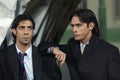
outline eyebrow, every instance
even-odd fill
[[[72,26],[78,26],[83,25],[81,23],[78,23],[74,24],[69,24]]]

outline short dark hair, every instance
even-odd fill
[[[20,22],[26,20],[27,20],[31,21],[33,25],[33,29],[35,29],[35,23],[33,19],[30,15],[24,14],[20,14],[22,15],[18,15],[17,18],[16,16],[12,23],[11,28],[12,29],[16,29]],[[14,39],[16,39],[16,36],[12,33]],[[16,42],[16,40],[12,40],[15,42]]]
[[[33,29],[35,29],[35,23],[33,19],[30,15],[24,14],[20,14],[22,15],[18,15],[13,21],[11,27],[11,29],[16,29],[19,23],[20,22],[26,20],[30,20],[31,21],[33,25]]]
[[[91,22],[93,22],[95,25],[92,31],[92,34],[98,36],[100,36],[100,30],[99,32],[98,22],[95,15],[93,11],[89,9],[80,9],[73,11],[70,16],[70,22],[73,16],[78,16],[80,21],[84,22],[88,24]]]

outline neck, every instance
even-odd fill
[[[24,52],[29,48],[31,44],[27,45],[24,45],[16,43],[17,46],[20,51]]]
[[[92,36],[92,34],[91,34],[87,35],[88,36],[84,39],[80,41],[82,42],[80,43],[85,44],[90,41],[90,40]]]

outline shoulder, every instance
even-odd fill
[[[41,51],[45,51],[49,48],[52,47],[57,46],[59,45],[51,42],[43,41],[45,42],[42,42],[38,45],[38,49]]]
[[[75,41],[74,37],[72,37],[67,41],[70,42]]]
[[[1,49],[0,52],[0,57],[4,55],[6,52],[6,50],[5,49]]]
[[[78,45],[79,41],[75,40],[73,36],[72,38],[69,39],[67,43],[70,44],[76,44],[77,43]]]
[[[102,39],[98,38],[96,38],[95,45],[94,46],[94,50],[98,51],[102,54],[103,54],[112,55],[110,56],[115,55],[119,55],[119,49],[117,47],[110,43]]]
[[[32,49],[35,50],[37,50],[37,47],[33,45],[32,44]]]
[[[97,45],[107,49],[118,49],[115,45],[111,44],[111,43],[99,38],[99,45]]]
[[[14,44],[11,45],[1,49],[0,52],[0,56],[2,56],[8,53],[9,53],[9,52],[14,50],[15,46]]]
[[[3,60],[1,61],[5,60],[6,56],[6,55],[8,52],[8,48],[4,48],[0,50],[0,60]]]

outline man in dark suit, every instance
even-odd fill
[[[71,80],[120,80],[120,56],[118,48],[99,38],[99,29],[97,20],[95,16],[94,12],[88,9],[80,9],[73,12],[70,18],[70,25],[71,25],[74,37],[74,38],[69,39],[68,43],[66,45],[62,45],[60,46],[61,50],[63,50],[66,54],[66,60],[70,74],[71,78]],[[58,53],[60,53],[59,50],[57,51],[57,49],[53,48],[52,47],[52,52],[58,52],[55,55],[59,55],[58,59],[60,60],[65,59]]]
[[[45,57],[45,56],[42,57],[41,53],[43,53],[39,50],[38,52],[38,50],[32,43],[32,39],[35,27],[35,24],[31,16],[24,14],[22,15],[20,15],[15,18],[12,24],[12,32],[14,40],[14,44],[11,45],[1,50],[0,51],[0,80],[61,80],[61,74],[59,69],[56,63],[54,56]]]

